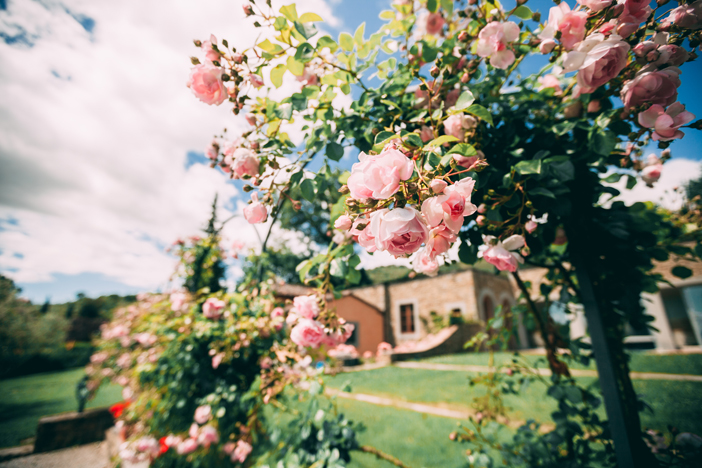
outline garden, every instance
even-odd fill
[[[702,464],[702,354],[648,354],[628,348],[631,330],[660,333],[644,298],[693,278],[702,254],[700,198],[681,188],[685,200],[675,211],[651,202],[624,203],[623,197],[640,185],[655,186],[679,139],[702,128],[677,91],[702,42],[702,2],[618,0],[557,1],[541,13],[526,0],[504,5],[497,0],[395,0],[380,15],[380,30],[327,35],[323,18],[303,5],[245,1],[238,21],[249,21],[261,34],[243,45],[212,35],[195,39],[186,91],[204,105],[223,108],[247,121],[243,133],[217,128],[205,154],[212,172],[233,181],[248,198],[241,212],[225,220],[217,217],[218,198],[203,231],[175,241],[168,251],[178,260],[168,290],[141,294],[116,308],[95,334],[85,385],[93,406],[111,405],[119,446],[112,459],[121,466],[331,468],[371,466],[542,467],[693,467]],[[411,260],[413,278],[438,278],[457,269],[480,270],[514,287],[516,300],[499,304],[455,354],[394,362],[408,345],[392,332],[353,369],[345,365],[362,358],[354,346],[356,327],[337,307],[353,288],[373,283],[368,272],[358,266],[367,253]],[[23,441],[40,412],[67,410],[79,370],[2,380],[3,446]],[[226,281],[229,252],[221,234],[228,223],[260,228],[260,248],[241,254],[241,272],[234,284]],[[279,245],[278,228],[298,231],[311,254],[302,259]],[[576,337],[552,311],[555,307],[571,317],[582,311],[588,335]],[[383,329],[395,322],[407,335],[418,327],[409,307],[391,319],[388,305]],[[541,353],[517,350],[527,326]],[[538,285],[525,274],[536,267],[545,273]],[[303,293],[282,294],[292,282]],[[354,159],[348,172],[339,162]]]

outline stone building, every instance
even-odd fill
[[[499,275],[475,269],[466,270],[443,274],[433,277],[410,278],[376,285],[352,289],[345,292],[345,296],[352,296],[375,308],[383,317],[383,340],[397,346],[405,342],[416,341],[426,337],[430,332],[431,324],[438,319],[448,324],[450,316],[457,322],[485,322],[494,315],[497,306],[510,307],[516,302],[512,286],[506,275]],[[337,313],[357,326],[356,333],[361,337],[375,331],[368,329],[375,325],[367,324],[365,319],[351,318],[350,307],[337,306]],[[525,328],[520,326],[520,343],[527,343]]]

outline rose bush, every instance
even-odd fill
[[[640,0],[561,2],[550,10],[545,22],[522,1],[510,9],[495,1],[395,1],[380,17],[386,21],[381,30],[366,37],[364,24],[353,34],[321,35],[313,23],[323,20],[313,12],[299,13],[295,5],[246,4],[243,12],[261,29],[274,31],[241,51],[214,37],[195,43],[205,62],[194,56],[189,87],[205,104],[230,106],[235,114],[244,113],[250,128],[237,138],[216,137],[207,150],[213,164],[253,193],[243,215],[249,223],[275,222],[286,202],[299,209],[298,195],[313,205],[332,183],[333,169],[345,154],[359,155],[351,170],[340,177],[342,195],[330,208],[330,249],[298,265],[299,279],[318,288],[313,297],[298,297],[285,318],[277,309],[261,273],[235,294],[192,286],[190,300],[155,298],[106,332],[101,377],[126,377],[130,433],[140,437],[125,448],[127,454],[152,459],[156,453],[153,436],[165,437],[159,454],[229,458],[234,464],[263,459],[267,445],[254,439],[261,432],[259,407],[281,396],[282,389],[309,376],[310,355],[341,346],[353,330],[325,303],[335,286],[359,283],[357,248],[410,258],[418,273],[436,274],[454,248],[465,264],[482,260],[512,275],[522,293],[518,306],[500,309],[471,344],[506,345],[515,334],[513,325],[518,319],[533,320],[545,344],[548,364],[553,375],[548,393],[560,403],[551,431],[526,424],[505,445],[484,434],[500,414],[499,391],[490,392],[471,428],[451,439],[474,444],[467,462],[473,466],[490,466],[496,449],[511,466],[615,466],[614,455],[634,466],[654,466],[658,463],[641,432],[638,398],[631,384],[623,342],[626,325],[644,329],[652,322],[641,303],[641,292],[655,292],[660,275],[653,273],[653,261],[700,258],[699,213],[682,217],[649,204],[626,205],[615,197],[639,182],[656,183],[671,153],[644,159],[644,149],[656,141],[661,150],[699,124],[677,96],[686,62],[695,60],[700,41],[700,2],[652,6]],[[612,414],[625,430],[611,432],[596,413],[600,398],[571,378],[567,362],[586,362],[591,356],[587,346],[570,338],[533,300],[549,302],[556,291],[564,305],[586,303],[586,311],[607,333],[593,338],[598,364],[612,365],[620,411]],[[235,391],[228,381],[192,396],[159,397],[154,391],[182,372],[163,356],[208,363],[206,377],[212,381],[243,365]],[[317,429],[325,435],[324,467],[347,461],[352,437],[325,439],[327,434],[344,434],[344,419],[302,433],[305,440]],[[196,279],[216,245],[199,251],[196,243],[178,247],[186,274]],[[519,273],[522,263],[550,270],[537,292]],[[517,67],[531,55],[544,55],[550,60],[538,74],[520,76]],[[287,80],[297,84],[294,92],[276,101],[268,91]],[[299,464],[321,460],[322,453],[293,448]],[[121,366],[135,366],[131,377],[109,373],[125,350]],[[166,413],[150,413],[139,396],[148,394]],[[288,131],[302,128],[303,141],[293,142]],[[501,383],[494,374],[483,381],[494,389]],[[672,274],[687,277],[691,270],[677,265]],[[354,92],[354,101],[344,107],[339,98]],[[140,310],[159,310],[135,322]],[[320,163],[316,174],[306,170],[312,160]],[[522,384],[534,376],[517,369]],[[290,451],[268,455],[288,460]],[[233,398],[222,414],[217,405]]]

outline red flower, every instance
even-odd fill
[[[164,436],[159,439],[159,447],[160,445],[159,452],[159,456],[162,455],[168,451],[169,447],[170,446],[166,444],[166,440],[168,436]]]
[[[124,401],[115,404],[109,408],[110,413],[112,414],[114,418],[119,418],[123,413],[125,409],[129,406],[129,402],[128,401]]]

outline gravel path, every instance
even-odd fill
[[[32,455],[14,459],[6,462],[0,463],[0,468],[106,468],[111,467],[107,453],[107,445],[103,442],[89,444],[56,451]]]

